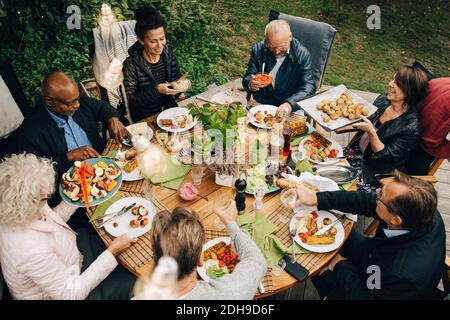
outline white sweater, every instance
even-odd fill
[[[189,300],[248,300],[253,298],[256,292],[259,283],[267,271],[267,264],[263,255],[260,249],[250,237],[247,232],[239,228],[236,222],[230,222],[227,226],[228,231],[235,248],[240,257],[240,261],[236,266],[233,273],[225,275],[216,280],[204,281],[198,281],[193,290],[186,295],[179,298]]]
[[[64,202],[52,209],[46,204],[42,211],[44,219],[32,223],[24,230],[11,230],[4,228],[0,228],[0,263],[4,278],[14,299],[83,299],[109,275],[117,265],[117,261],[110,251],[106,250],[81,274],[81,267],[83,258],[77,247],[76,238],[76,233],[70,229],[66,222],[77,208]]]

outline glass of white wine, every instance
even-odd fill
[[[282,203],[287,207],[287,210],[281,209],[278,218],[279,221],[285,224],[289,222],[290,220],[291,211],[293,208],[297,199],[297,191],[294,189],[285,189],[283,190],[282,190],[280,198]]]

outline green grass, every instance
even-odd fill
[[[398,64],[415,58],[421,61],[431,71],[439,76],[449,76],[450,58],[449,6],[446,1],[376,1],[381,10],[381,30],[369,30],[366,26],[367,17],[366,8],[375,1],[347,1],[325,0],[286,1],[272,0],[243,0],[239,1],[226,0],[213,2],[213,7],[221,12],[223,19],[220,27],[225,31],[222,39],[224,54],[214,69],[218,72],[227,74],[230,78],[240,77],[244,74],[252,45],[263,37],[264,28],[267,22],[270,9],[289,14],[326,22],[335,27],[338,31],[323,83],[331,85],[345,84],[347,87],[375,92],[384,92]]]

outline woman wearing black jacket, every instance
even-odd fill
[[[173,96],[181,92],[171,88],[172,82],[180,78],[181,74],[179,65],[175,55],[167,43],[165,35],[166,23],[165,19],[154,8],[147,6],[139,8],[136,14],[136,23],[135,30],[138,40],[129,50],[129,56],[124,63],[124,83],[129,103],[130,112],[133,122],[135,122],[157,113],[165,109],[178,106]]]
[[[390,82],[386,98],[379,98],[373,103],[380,109],[368,118],[363,117],[363,121],[352,126],[361,131],[355,136],[346,153],[350,157],[362,155],[362,173],[364,183],[372,185],[378,184],[374,176],[381,173],[392,173],[395,169],[402,170],[411,153],[420,141],[421,127],[418,113],[416,109],[417,105],[427,94],[428,79],[425,73],[416,66],[401,65]],[[352,163],[352,159],[348,160]]]

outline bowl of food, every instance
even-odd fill
[[[177,91],[182,92],[183,92],[189,89],[191,86],[192,85],[190,80],[188,79],[180,79],[172,83],[172,88]]]
[[[254,75],[253,79],[257,81],[263,85],[267,85],[271,83],[273,79],[271,75],[267,73],[258,73]]]

